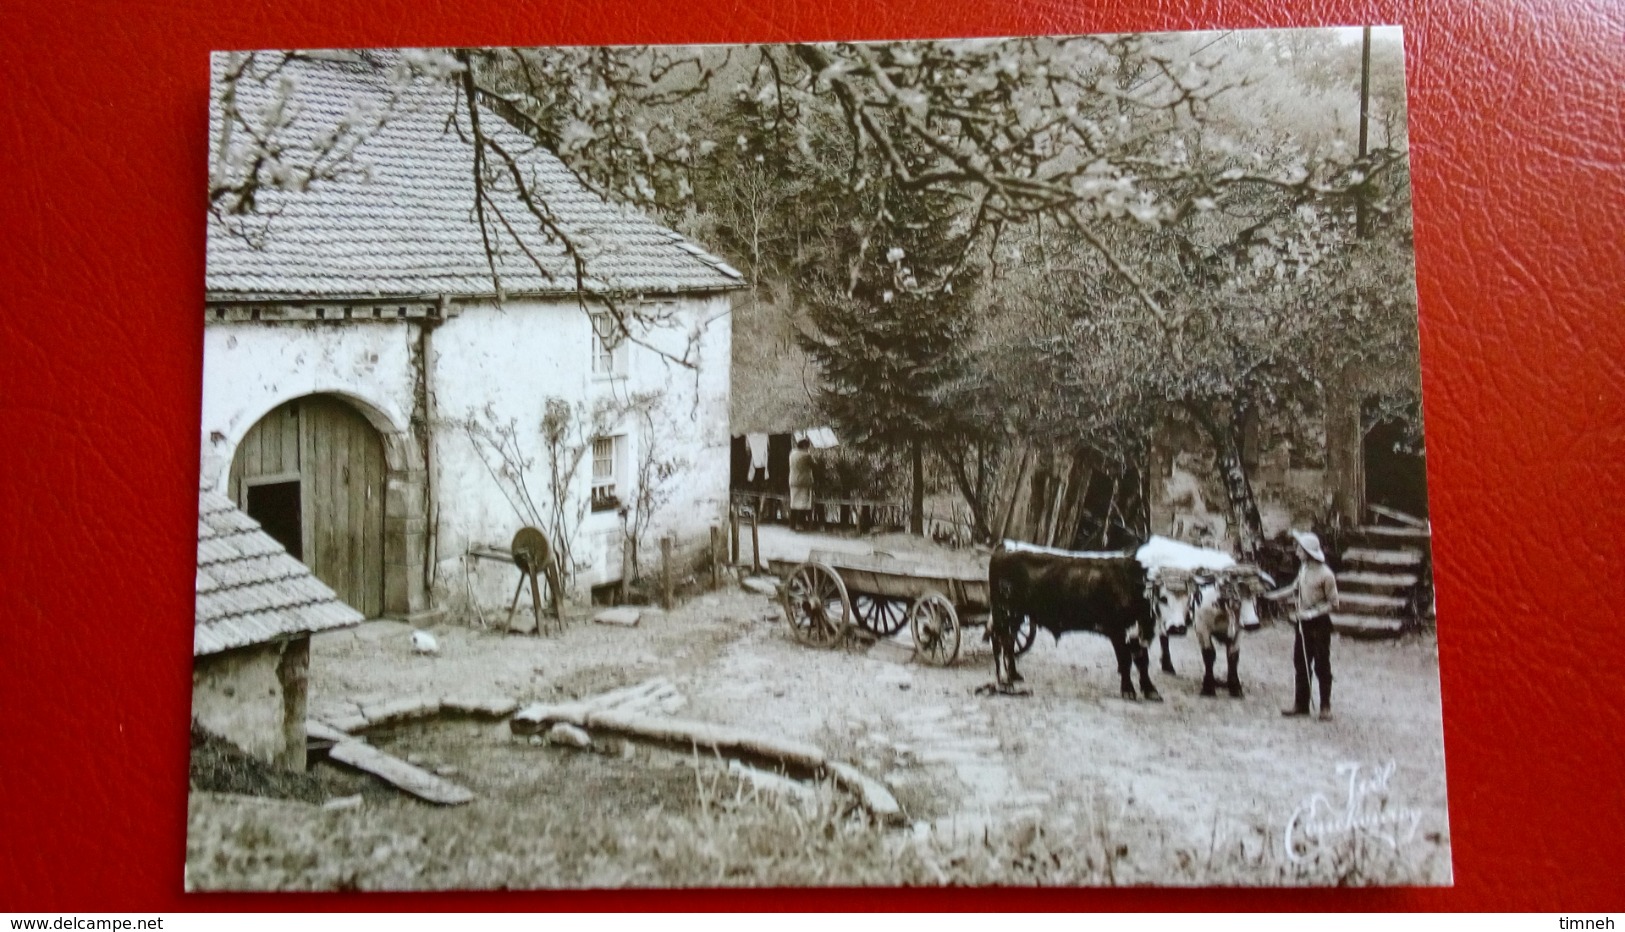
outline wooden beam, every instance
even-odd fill
[[[467,789],[403,761],[359,740],[338,743],[328,752],[329,758],[368,773],[424,800],[442,805],[459,805],[474,800],[474,794]]]

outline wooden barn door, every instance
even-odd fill
[[[251,429],[234,455],[228,487],[235,502],[336,592],[340,599],[371,618],[381,614],[383,606],[384,493],[386,470],[381,438],[365,418],[344,402],[327,396],[310,396],[275,408]]]

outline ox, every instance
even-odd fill
[[[1212,614],[1219,609],[1218,574],[1236,567],[1236,561],[1227,553],[1216,549],[1201,547],[1165,537],[1154,536],[1136,550],[1136,556],[1147,569],[1154,587],[1154,597],[1158,607],[1162,671],[1171,675],[1175,674],[1169,650],[1169,635],[1181,636],[1193,625],[1202,627],[1209,634],[1197,636],[1205,651],[1211,646],[1211,633],[1215,619]]]
[[[1215,642],[1225,644],[1227,661],[1226,689],[1232,697],[1241,698],[1243,694],[1238,668],[1242,633],[1260,627],[1255,598],[1271,583],[1268,576],[1248,565],[1231,565],[1215,570],[1186,571],[1173,568],[1153,569],[1152,576],[1157,588],[1160,613],[1161,664],[1164,672],[1174,673],[1169,648],[1169,637],[1183,635],[1188,627],[1196,636],[1203,660],[1204,672],[1200,695],[1207,697],[1216,696],[1218,683],[1214,675],[1216,653]]]
[[[1130,675],[1131,662],[1139,671],[1140,691],[1148,701],[1162,701],[1148,674],[1148,645],[1156,630],[1147,570],[1132,553],[1075,553],[1006,541],[992,555],[989,567],[992,642],[994,647],[996,688],[1010,692],[1023,680],[1016,668],[1015,636],[1026,616],[1037,626],[1049,629],[1056,638],[1071,631],[1091,631],[1108,637],[1116,655],[1122,698],[1138,699]]]

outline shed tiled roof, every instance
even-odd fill
[[[407,85],[389,120],[356,149],[353,168],[345,177],[314,182],[303,192],[259,191],[254,214],[239,226],[209,218],[207,288],[210,301],[244,300],[490,296],[496,293],[475,211],[466,108],[457,108],[459,93],[446,81],[420,77]],[[673,294],[738,288],[743,277],[727,263],[633,210],[611,204],[587,189],[558,158],[482,106],[481,129],[511,153],[527,175],[530,188],[586,257],[586,291],[604,293]],[[283,77],[293,85],[293,122],[278,138],[298,152],[368,102],[381,106],[397,90],[385,68],[362,62],[290,60],[276,78],[264,83],[245,79],[237,84],[239,112],[258,113]],[[497,269],[505,294],[578,294],[574,264],[512,191],[495,191],[497,206],[536,261],[525,255],[507,235],[492,238],[499,250]],[[218,100],[211,115],[211,145],[219,144]],[[491,229],[502,230],[502,220],[487,216]],[[447,125],[454,113],[459,127]]]
[[[194,657],[291,636],[349,626],[363,621],[362,614],[344,603],[302,563],[291,556],[252,519],[219,494],[202,491],[199,500],[198,547]]]

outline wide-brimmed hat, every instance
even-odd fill
[[[1296,543],[1304,549],[1311,558],[1318,562],[1326,562],[1318,537],[1313,532],[1302,532],[1294,530],[1290,532]]]

